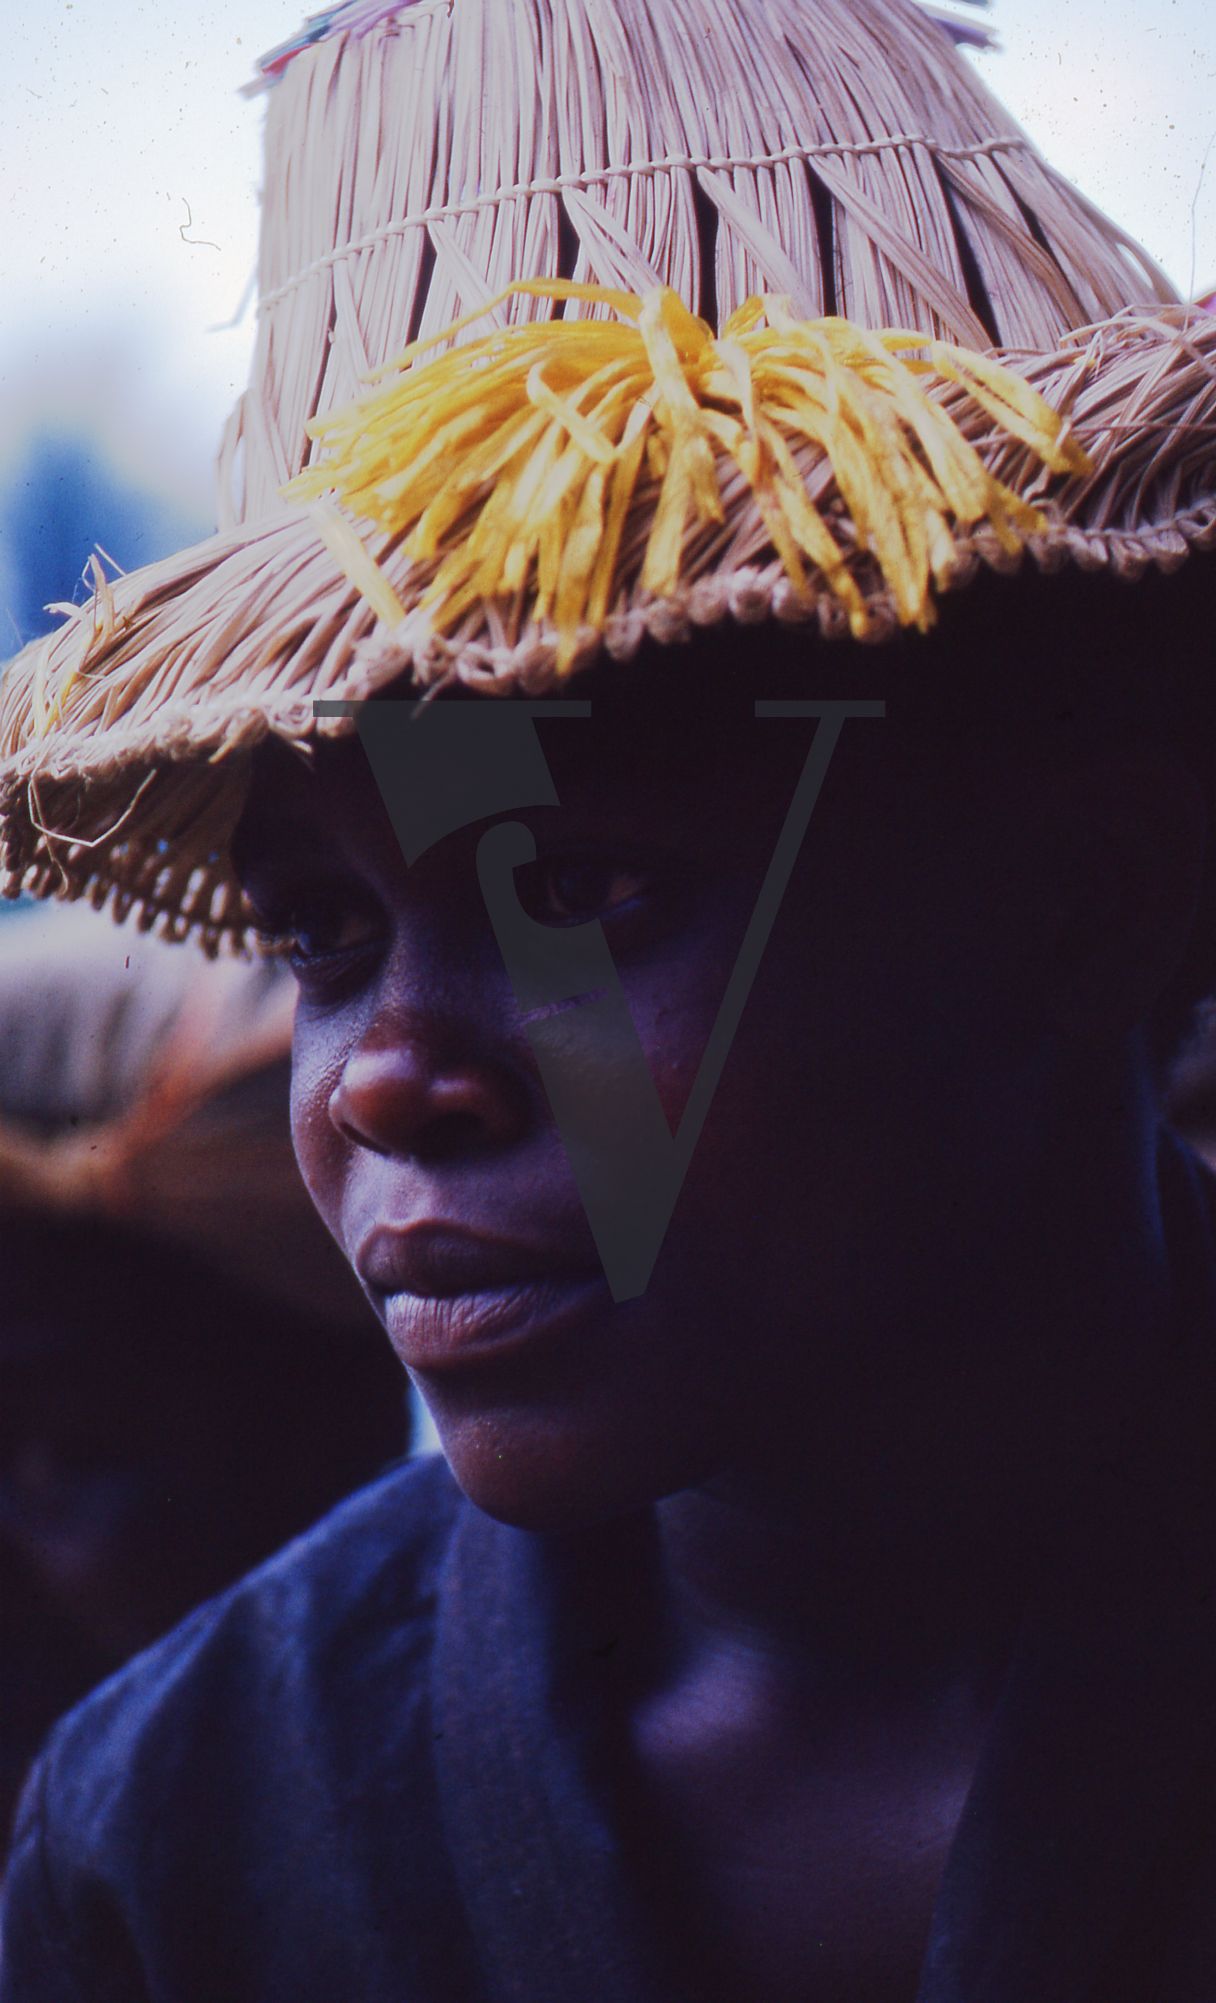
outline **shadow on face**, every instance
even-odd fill
[[[756,697],[862,695],[887,701],[887,718],[844,725],[644,1293],[615,1301],[603,1280],[570,1156],[480,891],[476,859],[486,820],[456,828],[407,865],[358,743],[323,746],[310,766],[279,750],[261,760],[238,846],[247,888],[267,927],[291,937],[299,989],[293,1093],[296,1146],[310,1191],[426,1397],[459,1480],[491,1512],[534,1525],[617,1513],[769,1455],[785,1432],[803,1459],[853,1436],[857,1480],[918,1412],[956,1390],[980,1303],[1021,1283],[1050,1165],[1074,1167],[1083,1131],[1061,1152],[1061,1109],[1096,1051],[1107,1089],[1128,1110],[1133,1041],[1186,947],[1202,844],[1202,811],[1163,734],[1139,729],[1145,632],[1107,632],[1101,699],[1078,649],[1093,608],[1084,588],[1043,589],[1012,619],[999,589],[974,595],[936,638],[877,651],[815,648],[770,629],[747,629],[588,675],[575,689],[593,715],[537,723],[558,803],[514,810],[536,847],[515,888],[535,924],[602,928],[668,1134],[677,1132],[815,732],[809,722],[757,720]],[[969,1380],[977,1411],[1029,1413],[1043,1393],[1001,1346]],[[1144,1142],[1129,1109],[1109,1154]]]

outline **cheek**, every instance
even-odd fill
[[[699,1325],[704,1331],[747,1314],[770,1277],[781,1286],[784,1251],[792,1242],[780,1219],[784,1205],[804,1186],[806,1133],[797,1090],[797,1052],[789,1048],[790,1023],[784,1006],[779,1014],[758,982],[720,1064],[718,1051],[707,1051],[734,963],[734,951],[725,947],[700,959],[681,982],[668,982],[642,996],[630,992],[631,1008],[668,1128],[678,1136],[695,1085],[712,1086],[712,1095],[688,1162],[653,1279],[674,1319]],[[712,1373],[712,1359],[702,1352],[697,1369]]]
[[[667,1124],[673,1134],[677,1132],[705,1053],[715,1011],[695,994],[664,992],[647,996],[643,1004],[627,987],[630,1010]]]
[[[296,1158],[304,1183],[320,1215],[334,1236],[338,1236],[344,1181],[349,1150],[329,1116],[330,1100],[340,1078],[347,1045],[336,1032],[311,1021],[302,1007],[297,1012],[293,1043],[291,1094],[291,1129]]]
[[[735,962],[748,913],[733,902],[726,907],[718,923],[686,941],[681,951],[647,972],[622,968],[622,980],[632,1017],[668,1126],[676,1133],[703,1064]]]

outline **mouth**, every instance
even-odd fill
[[[380,1311],[396,1353],[409,1370],[427,1374],[465,1367],[566,1337],[597,1307],[609,1304],[608,1287],[601,1269],[575,1265],[551,1248],[476,1234],[449,1225],[415,1224],[402,1229],[379,1226],[356,1254],[356,1270]]]

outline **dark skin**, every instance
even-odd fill
[[[1158,1119],[1139,1028],[1185,939],[1205,831],[1194,786],[1151,749],[1058,760],[1052,747],[1006,742],[942,761],[917,731],[874,722],[847,724],[647,1292],[622,1305],[595,1291],[562,1341],[413,1369],[459,1483],[478,1506],[524,1528],[561,1528],[656,1510],[663,1610],[621,1744],[627,1821],[653,1859],[638,1871],[706,1997],[901,2003],[913,1994],[942,1868],[1025,1609],[1076,1562],[1058,1528],[1150,1381],[1168,1290],[1153,1176]],[[406,869],[359,746],[347,740],[304,761],[279,749],[262,758],[238,844],[244,881],[266,924],[298,935],[293,1117],[298,1156],[313,1198],[391,1332],[399,1326],[365,1249],[378,1221],[438,1218],[548,1246],[555,1265],[594,1268],[594,1246],[476,883],[477,827],[453,834]],[[521,813],[542,858],[520,893],[547,923],[602,920],[668,1120],[677,1123],[809,739],[810,725],[753,721],[757,652],[746,685],[728,674],[710,700],[697,658],[644,683],[647,731],[623,671],[590,682],[594,723],[541,726],[562,807]]]

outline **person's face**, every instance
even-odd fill
[[[974,921],[984,869],[973,852],[943,864],[940,800],[905,774],[880,798],[881,721],[847,725],[645,1294],[614,1303],[478,885],[474,857],[485,823],[452,834],[406,867],[360,745],[323,746],[311,767],[280,750],[262,759],[238,844],[244,881],[265,925],[294,935],[298,996],[292,1122],[304,1179],[428,1404],[459,1482],[478,1504],[534,1526],[616,1513],[725,1473],[798,1410],[801,1453],[840,1429],[840,1400],[876,1386],[873,1335],[929,1284],[936,1241],[986,1198],[987,1174],[965,1143],[1003,1108],[967,1089],[988,1065],[1008,1095],[1019,1091],[1018,1055],[990,1009],[975,1009]],[[592,719],[539,724],[561,806],[512,814],[534,832],[539,860],[515,879],[526,910],[549,925],[602,922],[668,1124],[676,1129],[811,738],[810,723],[755,720],[750,689],[709,722],[594,703]]]

